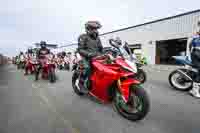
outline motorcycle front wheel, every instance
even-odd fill
[[[55,70],[52,66],[52,68],[50,68],[49,73],[49,79],[50,83],[52,83],[56,82],[56,77]]]
[[[130,95],[128,103],[125,103],[119,91],[116,91],[114,99],[114,106],[120,115],[129,120],[134,121],[138,121],[144,119],[144,117],[148,114],[150,107],[150,101],[148,96],[145,90],[139,85],[135,85],[130,87]]]
[[[62,70],[63,68],[63,66],[61,65],[59,65],[59,70]]]
[[[20,69],[20,64],[17,64],[17,69]]]
[[[147,76],[146,72],[142,69],[138,69],[138,71],[135,77],[139,82],[140,80],[140,83],[145,83],[147,78]]]
[[[64,66],[65,70],[70,70],[70,65],[69,64],[65,64]]]
[[[38,81],[39,77],[39,65],[35,65],[35,81]]]
[[[175,89],[181,91],[188,91],[192,89],[193,85],[193,83],[191,82],[186,82],[186,78],[178,71],[179,69],[178,70],[175,70],[171,72],[168,78],[170,85]],[[182,69],[179,70],[181,70],[181,71],[185,72],[188,70]]]

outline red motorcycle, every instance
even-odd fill
[[[76,94],[80,95],[88,94],[96,98],[102,102],[105,103],[111,102],[114,103],[114,106],[121,115],[127,119],[134,121],[137,121],[142,119],[146,116],[149,111],[150,105],[149,99],[147,94],[143,87],[141,85],[139,81],[134,78],[134,74],[135,75],[137,70],[136,66],[132,66],[130,62],[126,59],[122,57],[118,57],[114,58],[108,55],[104,55],[93,58],[91,62],[92,70],[93,70],[89,79],[88,84],[88,88],[89,92],[87,93],[83,92],[81,87],[83,86],[80,81],[80,78],[83,70],[83,66],[79,61],[78,65],[74,71],[72,78],[72,85],[74,90]]]
[[[55,71],[56,65],[54,64],[56,64],[54,60],[52,59],[40,59],[35,68],[36,68],[35,79],[37,81],[39,77],[40,70],[43,70],[41,71],[42,75],[42,78],[47,80],[48,78],[50,82],[53,83],[56,81],[56,76]]]
[[[30,58],[29,57],[26,61],[25,70],[25,75],[29,73],[29,71],[32,75],[35,71],[35,67],[36,61],[34,59]]]

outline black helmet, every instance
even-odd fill
[[[98,35],[98,31],[96,31],[102,27],[102,25],[97,21],[89,21],[85,24],[85,28],[87,33],[88,34],[93,37],[96,38]]]
[[[66,52],[63,51],[62,54],[62,56],[66,56]]]
[[[122,45],[122,40],[118,37],[116,37],[115,41],[118,45]]]
[[[40,44],[40,45],[42,48],[46,48],[46,42],[45,41],[41,41]]]
[[[85,25],[85,29],[87,30],[92,29],[99,29],[103,26],[97,21],[88,21]]]
[[[33,53],[33,51],[32,47],[29,47],[28,49],[28,53]]]

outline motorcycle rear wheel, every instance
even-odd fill
[[[127,103],[125,103],[119,91],[116,91],[114,99],[114,106],[120,115],[129,120],[134,121],[138,121],[144,119],[144,117],[148,114],[150,107],[150,101],[148,96],[146,92],[142,87],[138,85],[135,85],[130,87],[130,101]]]
[[[171,72],[168,78],[170,84],[175,90],[184,91],[188,91],[192,89],[193,85],[192,81],[191,83],[185,83],[187,84],[184,83],[180,84],[182,83],[178,81],[182,79],[183,81],[183,77],[181,77],[181,75],[179,71],[177,70],[175,70]],[[183,72],[187,72],[186,71],[185,69],[179,69],[182,70]],[[176,77],[177,76],[179,77]]]
[[[77,87],[76,83],[79,82],[79,73],[76,71],[75,70],[72,76],[72,86],[75,93],[80,96],[84,95],[84,93],[80,91]]]

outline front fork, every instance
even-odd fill
[[[125,102],[126,104],[129,100],[130,94],[130,91],[131,85],[135,85],[138,84],[136,85],[140,84],[140,82],[134,79],[130,78],[126,79],[122,81],[119,79],[118,78],[117,84],[119,91],[121,94],[122,98]]]

